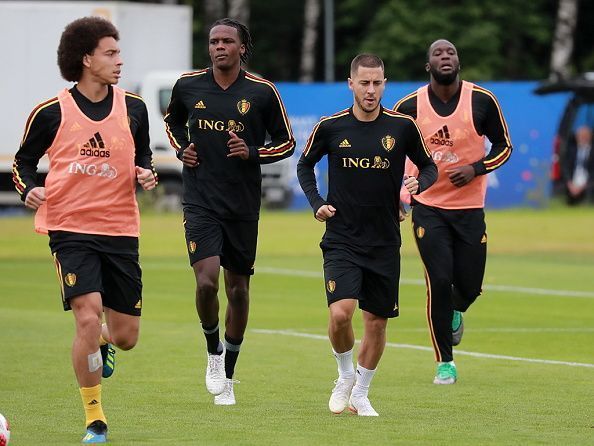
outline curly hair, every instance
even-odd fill
[[[252,53],[253,49],[253,44],[251,36],[248,27],[236,20],[228,18],[224,18],[216,21],[211,25],[210,30],[216,26],[222,25],[232,27],[236,29],[238,33],[241,42],[245,48],[245,52],[241,56],[241,62],[246,65]]]
[[[88,54],[92,54],[97,47],[101,39],[105,37],[112,37],[116,40],[119,40],[119,33],[115,26],[109,21],[100,17],[85,17],[76,20],[67,25],[62,34],[57,52],[57,62],[62,76],[65,80],[75,82],[79,81],[82,76],[83,66],[83,57]]]

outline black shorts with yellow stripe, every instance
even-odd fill
[[[142,291],[141,270],[138,259],[138,238],[134,237],[86,234],[63,231],[49,231],[50,247],[55,262],[61,289],[63,306],[65,311],[71,310],[70,300],[78,296],[98,291],[102,297],[103,306],[118,312],[135,316],[140,316],[142,307]]]
[[[399,315],[399,299],[400,255],[398,246],[384,246],[362,247],[333,242],[323,241],[319,244],[323,253],[325,286],[328,305],[343,299],[357,299],[360,309],[385,318],[393,318]]]

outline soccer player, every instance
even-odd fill
[[[487,174],[502,166],[510,157],[512,149],[506,122],[497,100],[491,92],[469,82],[459,80],[460,64],[456,47],[448,40],[438,40],[429,45],[428,60],[425,67],[430,76],[430,83],[405,97],[394,106],[394,110],[404,113],[416,119],[439,170],[437,182],[431,189],[413,197],[412,222],[417,245],[425,268],[428,301],[426,313],[437,365],[434,384],[454,384],[458,378],[451,347],[460,344],[464,326],[462,315],[481,293],[486,260],[487,236],[483,209],[487,183]],[[485,136],[492,144],[490,152],[485,156]],[[415,167],[407,162],[406,173],[414,176]]]
[[[247,62],[252,50],[251,36],[246,26],[234,20],[226,18],[216,21],[210,28],[208,48],[213,67],[182,75],[174,85],[165,120],[170,141],[183,165],[183,198],[185,237],[190,261],[196,280],[196,308],[207,346],[206,386],[216,405],[232,405],[236,403],[233,376],[248,320],[250,276],[254,273],[259,215],[261,200],[261,165],[282,160],[294,154],[295,142],[286,111],[276,87],[270,82],[245,71],[240,65]],[[221,265],[224,269],[224,278],[227,297],[224,343],[220,342],[218,289]],[[265,144],[267,132],[272,140]]]
[[[339,375],[329,401],[329,408],[334,413],[341,413],[348,406],[351,411],[361,416],[378,416],[368,398],[369,387],[385,347],[387,320],[399,315],[398,298],[401,241],[398,217],[398,198],[403,176],[406,155],[421,169],[418,177],[410,176],[404,180],[404,186],[413,195],[427,189],[437,178],[437,169],[413,119],[405,115],[384,109],[380,104],[385,86],[383,61],[375,55],[361,54],[352,60],[348,84],[353,93],[354,102],[352,107],[322,119],[314,128],[298,163],[297,171],[299,182],[313,209],[316,219],[326,223],[326,230],[320,245],[323,253],[326,294],[329,311],[329,336]],[[356,371],[353,364],[354,335],[351,321],[358,303],[362,312],[364,332],[358,355]],[[325,154],[328,158],[328,199],[321,198],[317,188],[314,167]]]
[[[64,310],[73,310],[76,328],[72,350],[73,367],[79,386],[86,418],[86,432],[82,443],[103,443],[107,441],[107,424],[101,402],[101,378],[113,374],[115,346],[128,351],[137,343],[142,302],[141,271],[138,260],[139,213],[135,195],[137,182],[146,190],[155,188],[156,178],[152,168],[152,155],[149,147],[148,114],[142,99],[115,86],[118,82],[123,64],[118,43],[118,31],[109,21],[96,17],[85,17],[70,23],[62,34],[58,50],[58,65],[64,79],[76,83],[72,88],[60,91],[57,96],[36,106],[27,121],[23,140],[14,160],[13,180],[26,206],[36,211],[35,226],[38,232],[49,234],[49,243],[59,276]],[[49,171],[43,187],[37,181],[37,164],[45,153],[49,158]]]

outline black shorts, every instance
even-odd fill
[[[398,302],[400,267],[400,254],[398,246],[366,247],[368,248],[350,246],[322,241],[320,245],[323,251],[325,286],[328,305],[334,302],[347,298],[356,298],[359,303],[359,308],[381,317],[390,318],[397,317],[399,313]]]
[[[224,219],[217,216],[209,210],[193,206],[184,208],[184,225],[186,241],[186,247],[188,251],[190,266],[202,259],[214,256],[219,256],[222,267],[231,272],[242,275],[254,275],[258,230],[258,220],[238,220]]]
[[[138,259],[138,239],[134,237],[96,235],[75,233],[62,231],[50,231],[50,247],[56,266],[61,288],[63,306],[65,311],[71,310],[69,302],[74,297],[92,292],[101,292],[103,306],[118,312],[140,317],[142,305],[142,291],[141,270]]]

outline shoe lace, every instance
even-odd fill
[[[213,355],[209,354],[208,357],[208,361],[207,365],[209,370],[210,375],[211,374],[217,371],[219,364],[220,364],[222,359],[220,355]]]
[[[227,395],[231,393],[233,389],[233,385],[236,384],[240,383],[240,381],[235,379],[227,379],[225,383],[225,385],[223,393],[220,395]]]
[[[439,365],[437,373],[439,377],[449,377],[453,375],[453,367],[452,365],[448,363],[444,363],[444,364]]]

